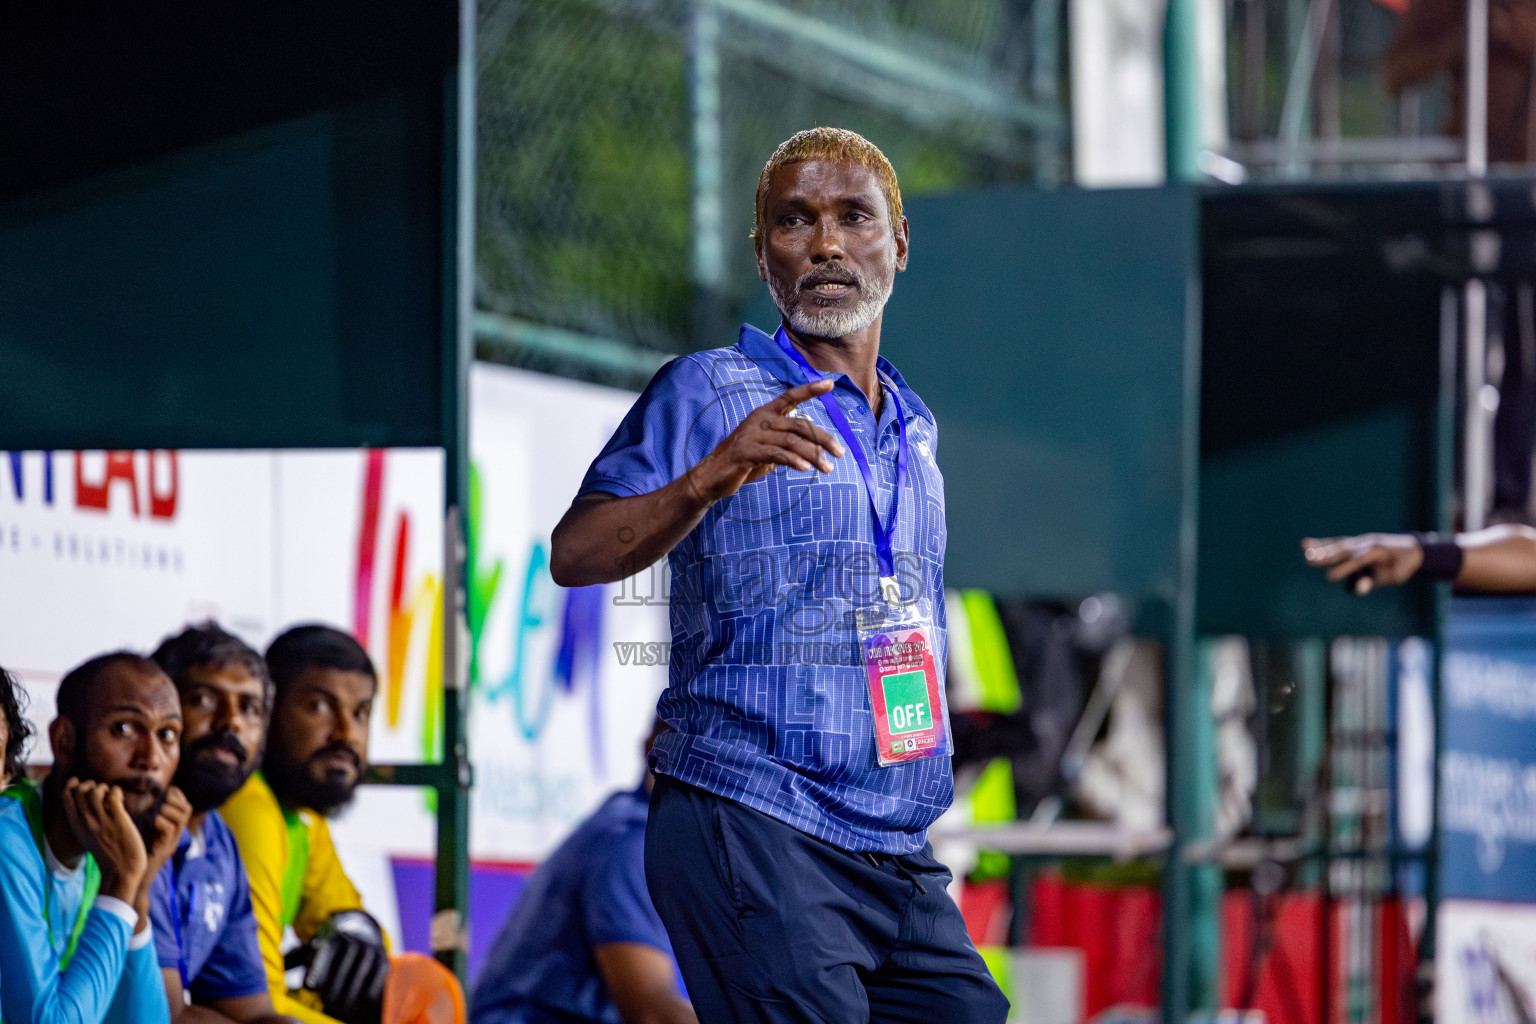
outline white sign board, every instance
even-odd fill
[[[1439,905],[1435,989],[1435,1020],[1464,1024],[1516,1024],[1536,1018],[1536,906],[1465,900],[1445,900]]]
[[[125,647],[145,652],[185,623],[213,618],[260,649],[290,624],[319,621],[347,629],[364,641],[378,668],[381,687],[370,740],[374,762],[418,762],[440,750],[443,527],[443,462],[440,450],[341,451],[0,453],[0,663],[23,679],[31,697],[31,717],[42,728],[53,715],[53,687],[68,668],[99,652]],[[479,363],[471,378],[473,650],[468,732],[477,779],[472,799],[471,850],[481,860],[526,863],[540,860],[611,791],[639,783],[641,752],[666,667],[620,664],[614,643],[668,640],[666,606],[652,599],[650,578],[570,592],[554,586],[548,571],[550,535],[593,459],[636,397],[630,393]],[[426,793],[369,786],[334,827],[337,844],[371,908],[395,931],[392,856],[431,857],[436,825]],[[30,759],[47,762],[46,739],[37,740]]]

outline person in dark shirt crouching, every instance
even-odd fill
[[[644,841],[652,776],[647,770],[643,783],[633,791],[615,793],[534,872],[487,958],[471,997],[470,1024],[698,1024],[693,1009],[677,988],[678,973],[668,936],[648,894],[644,866]],[[658,722],[645,744],[646,754],[664,725]]]

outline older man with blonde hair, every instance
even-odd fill
[[[592,466],[553,539],[552,573],[566,587],[615,581],[668,557],[672,638],[669,684],[657,711],[671,729],[658,737],[650,759],[656,780],[646,831],[646,877],[700,1021],[1002,1022],[1008,1010],[945,890],[951,875],[933,856],[925,831],[953,799],[949,734],[943,694],[945,517],[933,415],[879,351],[884,308],[908,255],[909,231],[894,170],[878,148],[852,131],[816,127],[779,145],[758,181],[755,238],[758,268],[781,314],[773,335],[743,325],[736,345],[679,357],[658,373]]]

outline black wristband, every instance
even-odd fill
[[[1434,533],[1414,533],[1414,538],[1419,543],[1423,556],[1421,565],[1412,578],[1440,581],[1454,581],[1459,574],[1464,562],[1464,552],[1453,537],[1448,539]]]

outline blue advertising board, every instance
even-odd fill
[[[1536,903],[1536,599],[1455,599],[1448,619],[1442,679],[1443,737],[1440,765],[1441,880],[1443,897]]]

